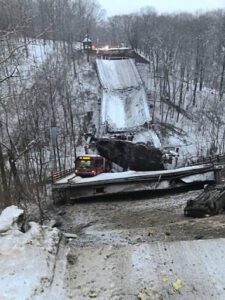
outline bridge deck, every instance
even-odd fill
[[[98,59],[96,60],[99,78],[102,86],[102,99],[101,120],[102,124],[108,124],[113,130],[124,128],[124,129],[131,128],[142,125],[146,122],[150,122],[150,114],[147,102],[147,98],[143,84],[143,83],[136,67],[133,59],[116,60],[102,59]]]
[[[85,178],[77,177],[73,174],[55,182],[52,187],[53,195],[54,202],[60,202],[63,200],[70,200],[105,195],[129,193],[133,192],[161,190],[179,188],[179,187],[195,185],[197,182],[202,184],[216,181],[215,168],[210,164],[208,165],[202,165],[182,168],[174,170],[169,170],[149,172],[138,172],[132,171],[116,173],[104,173],[91,178]]]

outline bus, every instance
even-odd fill
[[[88,154],[86,155],[78,156],[75,161],[75,173],[77,176],[86,177],[95,176],[101,173],[108,172],[110,171],[110,166],[108,161],[103,157],[99,155],[92,155]]]

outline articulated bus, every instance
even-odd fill
[[[108,162],[107,162],[105,158],[99,155],[92,155],[86,154],[88,155],[79,156],[76,158],[75,163],[75,173],[77,176],[86,177],[95,176],[101,173],[108,172],[110,171],[110,166]]]

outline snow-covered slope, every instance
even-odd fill
[[[50,124],[54,114],[57,130],[57,141],[59,145],[61,162],[65,166],[62,168],[72,168],[74,164],[74,152],[77,145],[81,146],[83,142],[82,139],[83,131],[87,132],[93,130],[93,124],[98,128],[99,117],[98,100],[100,97],[100,87],[98,78],[92,64],[87,62],[83,52],[79,48],[77,44],[73,44],[73,51],[74,57],[72,59],[67,46],[59,42],[36,40],[29,43],[25,52],[25,45],[16,53],[15,58],[10,58],[5,65],[1,65],[0,74],[0,81],[13,71],[16,65],[15,73],[12,78],[1,83],[0,96],[1,100],[0,107],[0,118],[3,125],[1,128],[1,140],[6,146],[10,146],[10,139],[18,148],[18,152],[24,147],[24,143],[28,143],[35,138],[44,141],[42,150],[44,154],[45,167],[49,166],[50,150],[51,152],[49,129]],[[19,40],[12,40],[16,48],[24,43]],[[23,155],[17,163],[23,168]],[[49,98],[55,103],[51,110]]]
[[[146,122],[150,121],[150,115],[147,103],[147,99],[141,78],[132,59],[115,60],[96,59],[100,81],[103,89],[102,98],[102,103],[101,120],[103,124],[108,124],[112,129],[117,130],[130,129],[142,125]]]
[[[134,63],[135,62],[131,59],[115,60],[103,59],[96,59],[100,79],[102,86],[106,89],[113,90],[124,89],[132,87],[136,88],[140,87],[141,84],[142,86],[142,81]]]

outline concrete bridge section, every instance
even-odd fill
[[[97,57],[101,57],[113,59],[126,58],[130,58],[135,60],[135,62],[149,64],[149,62],[148,58],[134,50],[134,49],[123,47],[125,48],[111,48],[107,49],[101,48],[102,49],[97,49],[95,53],[96,53]]]
[[[202,186],[206,183],[215,183],[217,176],[216,177],[217,169],[212,165],[200,165],[198,166],[188,167],[172,170],[137,172],[133,171],[114,173],[103,173],[91,178],[85,178],[77,177],[73,174],[55,182],[52,187],[53,199],[55,203],[71,201],[78,199],[95,197],[98,196],[104,196],[116,194],[125,194],[137,192],[147,192],[151,193],[157,190],[171,190],[183,187],[192,187],[196,185]]]
[[[101,122],[116,131],[127,130],[134,128],[136,126],[140,126],[151,120],[149,109],[147,102],[147,98],[143,84],[143,83],[138,72],[133,59],[119,59],[115,60],[105,59],[97,59],[96,61],[99,78],[102,88],[102,97]]]

